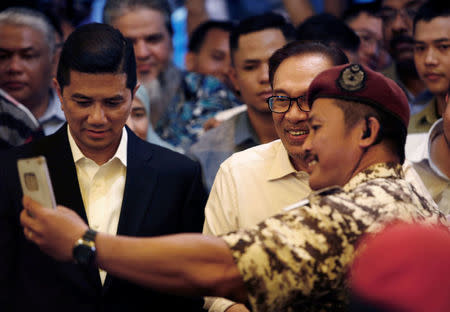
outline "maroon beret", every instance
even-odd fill
[[[386,77],[382,74],[372,70],[365,66],[357,64],[346,64],[344,65],[336,66],[322,72],[312,81],[308,91],[308,101],[310,108],[316,98],[333,98],[363,103],[392,114],[400,120],[407,129],[411,111],[404,91],[394,81]]]
[[[368,306],[376,307],[381,311],[406,311],[410,312],[435,311],[450,311],[450,231],[446,226],[442,225],[407,224],[403,222],[395,222],[376,234],[365,236],[359,245],[357,254],[350,270],[350,286],[353,295]]]

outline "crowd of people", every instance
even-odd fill
[[[88,311],[154,309],[223,312],[270,311],[450,311],[450,301],[450,115],[450,7],[441,1],[376,0],[368,4],[324,0],[324,10],[316,13],[316,1],[260,1],[252,14],[250,1],[217,1],[229,10],[227,18],[218,20],[208,0],[186,0],[188,46],[183,69],[174,64],[172,11],[174,0],[105,0],[101,22],[89,20],[89,0],[69,15],[59,4],[9,6],[0,10],[0,246],[5,251],[0,257],[0,311]],[[16,160],[44,155],[58,208],[53,209],[23,195]]]

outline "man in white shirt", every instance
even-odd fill
[[[436,121],[431,128],[428,133],[412,134],[408,135],[405,150],[406,156],[409,161],[408,165],[405,169],[405,173],[408,177],[409,168],[414,168],[423,182],[441,211],[446,215],[450,215],[450,165],[448,160],[450,159],[450,107],[447,95],[447,104],[442,118]]]
[[[242,228],[248,228],[273,215],[282,212],[283,208],[300,201],[309,195],[307,167],[304,162],[302,145],[308,134],[307,120],[309,109],[304,97],[313,78],[322,71],[336,65],[340,65],[348,62],[347,57],[339,50],[317,43],[308,43],[294,42],[283,47],[286,54],[294,56],[296,62],[292,69],[291,76],[283,78],[282,83],[274,84],[273,77],[275,73],[269,73],[269,79],[274,95],[268,98],[268,105],[271,110],[276,132],[281,139],[269,143],[257,146],[235,154],[230,157],[222,163],[216,176],[205,210],[205,222],[203,233],[208,234],[218,235]],[[210,306],[210,311],[224,311],[234,303],[225,299],[218,299]],[[283,101],[291,101],[287,109],[279,110],[277,104]],[[241,303],[231,307],[228,311],[238,311],[238,305],[244,312],[246,309]],[[277,58],[270,61],[277,62]]]
[[[124,38],[119,31],[105,24],[90,24],[77,28],[68,38],[62,50],[55,85],[68,123],[54,134],[20,147],[8,150],[2,157],[0,188],[0,246],[6,251],[0,258],[0,305],[7,311],[28,311],[32,309],[39,311],[136,311],[144,305],[164,306],[168,311],[184,310],[193,311],[201,310],[203,298],[187,298],[163,295],[132,283],[126,282],[94,267],[92,244],[96,230],[113,235],[120,234],[147,236],[201,231],[206,194],[202,184],[200,166],[185,156],[139,139],[125,124],[130,113],[132,99],[137,89],[136,66],[132,43]],[[71,205],[73,212],[82,217],[93,229],[77,243],[76,264],[60,263],[55,262],[29,244],[19,230],[19,215],[22,209],[20,185],[16,163],[17,158],[35,157],[42,154],[47,160],[56,202],[62,204]]]

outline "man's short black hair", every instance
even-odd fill
[[[75,71],[83,73],[101,74],[105,73],[122,74],[127,74],[126,87],[133,91],[137,83],[136,70],[136,64],[133,47],[132,43],[127,39],[116,29],[106,24],[94,23],[90,23],[79,27],[72,32],[64,44],[60,56],[57,73],[57,80],[60,86],[62,92],[65,85],[70,85],[70,72]]]
[[[294,28],[282,15],[270,12],[259,15],[252,16],[241,21],[239,23],[230,34],[230,46],[231,56],[238,48],[239,37],[246,34],[263,30],[273,28],[281,30],[287,41],[291,41],[294,37]]]
[[[233,29],[234,24],[230,21],[222,21],[210,20],[201,24],[193,31],[189,40],[188,51],[198,53],[203,45],[206,37],[209,31],[213,29],[218,29],[230,33]]]
[[[341,49],[356,52],[359,48],[360,40],[357,34],[346,24],[340,19],[333,15],[326,13],[322,13],[313,16],[307,19],[296,28],[296,40],[309,40],[320,41],[328,45],[333,45]]]
[[[275,51],[273,55],[269,58],[269,80],[272,87],[273,87],[273,81],[275,73],[282,62],[286,59],[293,56],[297,56],[309,54],[318,54],[324,56],[331,61],[333,66],[342,65],[348,63],[349,61],[345,53],[336,47],[330,46],[318,41],[294,41]]]
[[[378,17],[379,17],[379,12],[381,5],[381,1],[377,0],[379,1],[375,1],[368,3],[358,3],[352,4],[349,8],[345,10],[342,16],[342,20],[347,24],[356,18],[362,13],[365,13],[371,16]]]
[[[413,23],[413,33],[415,33],[416,25],[419,21],[429,22],[433,19],[440,17],[450,17],[450,7],[447,1],[427,1],[419,8],[417,13],[414,18]]]

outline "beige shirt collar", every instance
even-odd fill
[[[115,158],[119,159],[126,168],[127,164],[127,146],[128,138],[126,128],[125,130],[125,126],[122,131],[122,135],[121,140],[115,154],[111,158],[108,162]],[[88,159],[81,151],[74,140],[71,134],[69,129],[69,125],[68,124],[67,129],[69,142],[71,149],[73,157],[75,163],[82,159]]]
[[[308,177],[307,173],[303,171],[297,171],[293,166],[291,162],[287,151],[281,141],[281,139],[276,151],[276,156],[274,161],[268,172],[267,180],[276,180],[284,177],[290,174],[296,174],[300,176]]]

